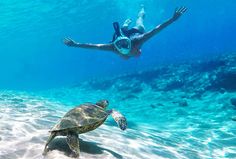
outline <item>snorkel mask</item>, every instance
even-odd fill
[[[114,42],[113,43],[115,47],[121,54],[126,55],[130,53],[131,49],[131,40],[127,37],[123,35],[122,36],[122,31],[120,30],[118,22],[114,22],[113,25],[114,28],[117,36],[118,36]]]
[[[129,54],[129,53],[131,49],[131,40],[128,38],[124,36],[121,36],[117,38],[114,42],[114,44],[117,50],[121,53],[125,55]]]

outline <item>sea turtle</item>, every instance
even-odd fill
[[[57,136],[67,136],[67,140],[66,138],[67,143],[74,154],[76,158],[77,157],[79,156],[80,152],[78,135],[84,133],[91,131],[97,128],[101,125],[102,125],[109,115],[112,115],[113,118],[116,122],[120,128],[121,130],[125,130],[127,126],[127,123],[126,118],[117,111],[113,109],[111,110],[106,110],[107,105],[108,107],[109,102],[106,100],[101,100],[96,103],[97,104],[88,103],[82,104],[72,109],[64,115],[64,117],[54,126],[50,132],[51,134],[48,139],[45,146],[43,154],[45,156],[48,150],[47,147],[50,142]]]

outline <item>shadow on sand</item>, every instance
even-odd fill
[[[98,145],[101,145],[94,142],[91,142],[85,141],[81,139],[79,139],[80,145],[80,151],[85,153],[94,154],[102,154],[104,150],[112,154],[115,158],[122,159],[124,158],[119,154],[111,150],[98,146]],[[55,138],[49,145],[48,149],[49,151],[56,150],[63,152],[67,156],[71,156],[72,152],[67,144],[66,139],[67,138]]]

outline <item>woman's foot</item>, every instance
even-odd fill
[[[123,25],[123,27],[128,27],[132,22],[132,20],[130,19],[126,19]]]
[[[141,9],[139,13],[138,12],[138,17],[140,17],[144,18],[145,16],[145,9],[143,3],[141,6]]]

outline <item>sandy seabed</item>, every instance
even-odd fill
[[[188,105],[177,106],[172,101],[180,99],[181,92],[176,91],[164,94],[159,92],[153,93],[148,92],[140,94],[142,101],[136,99],[132,99],[119,102],[124,104],[118,109],[125,114],[128,120],[128,127],[127,131],[121,131],[110,118],[99,128],[91,132],[80,135],[80,143],[81,151],[80,158],[93,159],[97,158],[110,159],[117,158],[132,159],[181,158],[236,158],[236,122],[230,119],[235,113],[228,102],[231,94],[208,93],[200,100],[188,100]],[[42,152],[49,133],[50,128],[71,108],[62,104],[63,102],[57,102],[41,96],[37,96],[25,93],[9,91],[5,91],[0,93],[0,158],[7,159],[53,159],[57,158],[64,159],[70,158],[71,152],[66,143],[65,138],[61,137],[56,138],[49,146],[50,151],[48,152],[47,156],[43,157]],[[89,95],[89,91],[80,90],[75,96],[84,94]],[[104,98],[106,93],[90,92],[93,99],[92,94],[98,94]],[[154,103],[158,101],[158,103],[143,107],[145,103]],[[115,100],[114,96],[111,101]],[[64,92],[69,90],[61,90]]]
[[[29,96],[23,93],[16,93],[12,92],[1,92],[0,111],[0,158],[9,159],[34,159],[49,158],[47,159],[58,158],[65,159],[70,158],[71,152],[64,137],[57,137],[49,146],[50,151],[48,153],[46,157],[42,156],[43,149],[51,128],[66,111],[63,104],[51,102],[46,99],[34,96]],[[129,129],[123,133],[118,127],[111,126],[104,124],[97,130],[84,134],[80,135],[80,141],[81,153],[80,158],[146,158],[149,156],[156,156],[148,148],[157,146],[153,139],[148,139],[149,134],[142,132],[138,132],[137,130]],[[147,142],[143,140],[147,138]],[[141,153],[138,151],[144,151]]]

